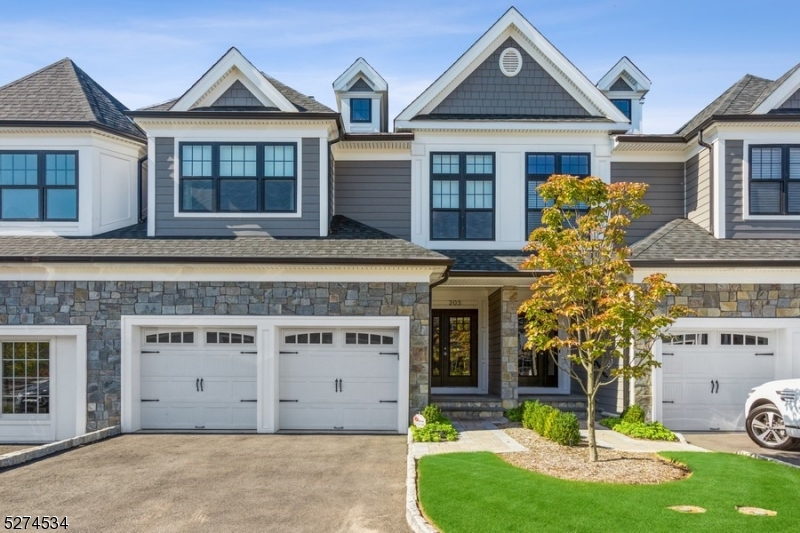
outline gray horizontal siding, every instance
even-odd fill
[[[726,238],[795,238],[800,237],[800,221],[744,221],[743,216],[744,205],[743,200],[744,183],[743,185],[744,143],[741,139],[724,141],[726,216]]]
[[[684,216],[684,163],[619,162],[611,164],[611,182],[634,182],[645,183],[649,185],[644,201],[650,206],[651,214],[633,221],[627,233],[629,243],[636,242],[670,221]]]
[[[404,239],[410,239],[411,229],[411,161],[337,161],[335,165],[335,187],[334,196],[335,214],[342,215]]]
[[[709,150],[706,149],[689,159],[686,164],[686,217],[707,231],[711,231],[711,159]]]
[[[154,214],[156,218],[155,228],[157,236],[167,236],[220,237],[238,235],[270,235],[278,237],[314,237],[320,234],[320,138],[303,138],[300,147],[302,166],[302,216],[298,218],[271,218],[267,219],[247,217],[225,218],[203,217],[178,218],[174,216],[174,181],[176,177],[176,164],[173,138],[157,138],[155,142],[156,160],[156,194]]]

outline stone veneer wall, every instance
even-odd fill
[[[522,302],[518,289],[514,287],[502,287],[501,292],[501,333],[502,343],[500,352],[501,366],[501,396],[503,407],[507,409],[516,407],[518,403],[518,368],[519,346],[518,310]]]
[[[680,284],[681,295],[667,297],[665,304],[670,305],[678,304],[687,306],[692,309],[697,317],[768,318],[787,318],[800,317],[800,284]],[[652,404],[651,380],[649,376],[635,381],[635,401],[648,410]]]
[[[63,281],[55,282],[18,282],[0,281],[0,325],[86,325],[88,346],[87,403],[87,431],[120,424],[120,391],[121,315],[249,315],[364,316],[407,316],[411,318],[410,359],[410,415],[421,410],[429,401],[429,312],[430,292],[428,283],[317,283],[215,282],[168,282],[148,281],[126,282]]]

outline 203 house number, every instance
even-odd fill
[[[39,530],[58,529],[62,528],[67,529],[69,525],[67,516],[62,518],[54,516],[5,516],[4,525],[4,529],[9,530],[23,530],[34,529]]]
[[[461,300],[449,300],[449,306],[453,307],[457,307],[462,305],[462,304]]]

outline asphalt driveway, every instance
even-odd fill
[[[774,458],[800,467],[800,451],[772,451],[758,446],[747,436],[746,432],[684,432],[683,434],[689,444],[693,444],[712,451],[734,453],[741,451],[745,451],[749,453],[754,453]]]
[[[289,435],[124,435],[0,473],[0,516],[27,515],[68,516],[71,532],[174,532],[223,531],[406,532],[405,509],[406,438],[400,436]]]

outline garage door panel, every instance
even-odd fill
[[[279,428],[284,429],[295,429],[396,430],[398,417],[397,404],[398,392],[399,360],[394,345],[372,344],[345,344],[346,333],[339,329],[333,335],[333,342],[326,345],[300,344],[300,334],[295,335],[298,342],[281,347],[279,362],[279,398],[298,402],[282,402],[279,407]],[[390,332],[371,332],[362,329],[360,332],[381,333],[374,337],[382,342]],[[366,335],[367,342],[372,342],[372,336]],[[282,338],[294,334],[285,332]],[[380,403],[381,399],[392,403]]]
[[[255,404],[250,404],[245,407],[241,407],[237,405],[215,405],[203,407],[203,419],[206,429],[252,429],[256,424],[256,411]]]
[[[141,367],[142,377],[179,377],[197,373],[200,369],[200,364],[196,352],[188,352],[184,353],[170,353],[142,354]]]
[[[159,404],[147,402],[142,408],[142,427],[146,429],[195,429],[200,422],[198,406],[191,404]]]
[[[757,333],[755,338],[766,339],[769,344],[762,345],[722,344],[723,331],[708,331],[708,344],[678,345],[663,344],[662,381],[663,399],[662,418],[666,426],[676,430],[740,430],[744,428],[744,404],[750,389],[774,378],[775,371],[774,356],[774,349],[774,333]]]
[[[255,377],[253,361],[255,355],[245,354],[221,354],[217,355],[211,354],[207,354],[203,356],[204,362],[204,369],[203,374],[224,377]]]

